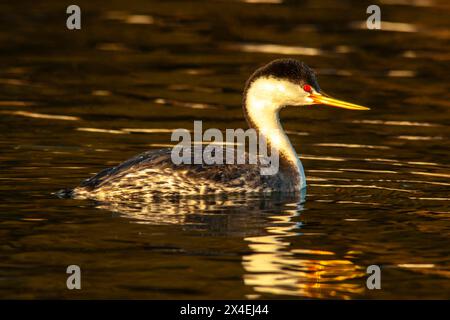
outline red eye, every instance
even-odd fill
[[[303,90],[309,93],[313,92],[312,91],[312,87],[309,85],[307,84],[303,86]]]

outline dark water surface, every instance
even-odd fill
[[[365,30],[366,9],[370,2],[290,1],[128,1],[76,1],[82,10],[82,31],[68,31],[65,26],[65,3],[58,1],[20,1],[0,3],[0,144],[0,298],[8,298],[338,298],[450,298],[450,262],[449,67],[449,6],[447,1],[380,1],[384,31]],[[140,152],[168,145],[172,128],[192,128],[194,120],[202,119],[204,128],[246,128],[240,105],[243,83],[256,67],[279,57],[296,57],[316,69],[322,89],[334,96],[372,107],[371,111],[359,112],[317,106],[282,111],[282,121],[305,167],[308,184],[306,199],[279,197],[257,197],[199,198],[148,204],[115,205],[56,198],[50,193],[75,184],[106,167],[112,166]],[[75,264],[82,268],[82,291],[66,290],[66,266]],[[382,266],[382,290],[366,290],[366,267],[373,264]]]

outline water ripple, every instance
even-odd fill
[[[334,143],[316,143],[315,146],[332,147],[352,148],[374,149],[389,149],[391,148],[387,146],[383,146],[365,145],[354,144]]]
[[[352,120],[351,123],[366,124],[382,125],[401,126],[409,126],[430,127],[436,127],[441,126],[438,124],[422,122],[401,121],[397,121],[373,120]]]
[[[55,120],[60,120],[75,121],[82,120],[78,117],[74,116],[61,115],[47,114],[37,113],[25,111],[0,111],[0,113],[5,114],[20,116],[32,118],[48,119]]]
[[[264,53],[277,54],[292,55],[296,55],[317,56],[322,54],[322,51],[319,49],[310,47],[294,46],[283,45],[275,44],[267,44],[245,43],[241,43],[239,44],[230,44],[225,46],[226,49],[252,53]]]

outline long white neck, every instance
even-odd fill
[[[244,101],[244,111],[250,126],[257,130],[266,140],[271,147],[275,147],[278,151],[280,156],[280,165],[288,166],[286,169],[295,171],[300,181],[300,189],[306,185],[303,167],[293,147],[280,122],[279,115],[280,109],[286,105],[292,104],[295,105],[295,97],[298,93],[300,88],[290,82],[282,81],[272,78],[263,78],[255,81],[247,89]]]

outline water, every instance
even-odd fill
[[[381,9],[386,31],[369,31],[364,28],[368,3],[358,1],[335,4],[325,1],[262,4],[257,1],[173,1],[155,2],[131,0],[124,2],[77,1],[82,9],[82,31],[65,30],[65,6],[59,1],[2,3],[0,78],[1,145],[0,164],[0,298],[252,298],[343,298],[450,298],[449,221],[449,126],[448,21],[449,7],[446,1],[381,1]],[[371,111],[361,112],[319,107],[285,110],[280,115],[305,168],[309,188],[305,198],[259,197],[198,198],[141,205],[117,205],[55,198],[51,192],[74,185],[105,167],[112,166],[140,152],[169,145],[171,128],[192,128],[194,120],[202,119],[204,128],[245,128],[240,102],[244,82],[256,67],[280,57],[296,57],[316,69],[322,89],[337,97],[372,107]],[[66,268],[73,263],[82,268],[82,291],[66,290]],[[382,290],[366,289],[366,267],[373,264],[382,266]]]

